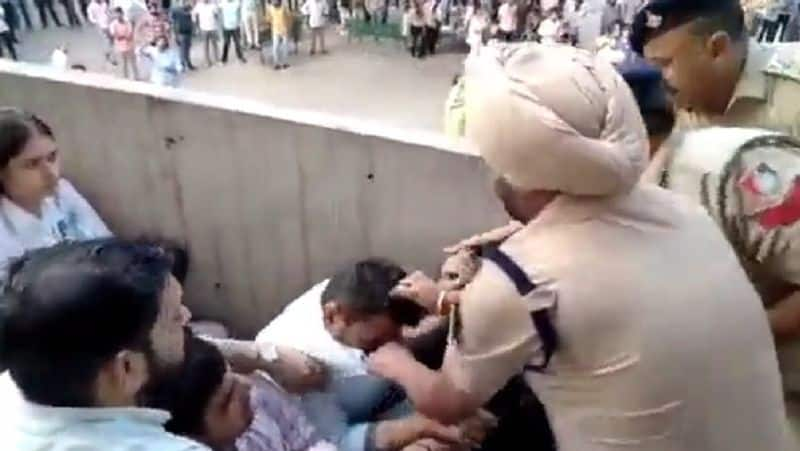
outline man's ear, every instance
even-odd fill
[[[718,58],[728,52],[732,45],[732,41],[729,34],[723,31],[717,31],[706,40],[706,51],[709,56],[714,59]]]
[[[116,354],[112,364],[115,382],[118,387],[126,393],[134,394],[138,392],[148,379],[149,371],[147,360],[143,353],[129,350],[123,350]]]
[[[135,397],[141,388],[147,381],[149,375],[148,362],[142,353],[125,350],[118,353],[101,368],[97,384],[97,397],[100,402],[108,406],[124,405]]]
[[[334,323],[337,315],[339,315],[341,311],[341,306],[337,302],[333,301],[329,301],[324,303],[322,307],[323,313],[323,317],[325,324],[329,325]]]

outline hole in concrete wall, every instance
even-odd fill
[[[217,289],[221,289],[222,285],[221,283],[217,282],[214,284],[214,288]]]
[[[373,181],[375,177],[373,173],[369,173],[367,176],[367,180],[372,181]]]

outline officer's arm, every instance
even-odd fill
[[[459,342],[449,345],[441,371],[431,371],[420,364],[404,365],[394,379],[404,386],[410,399],[420,413],[447,424],[455,423],[473,414],[504,386],[511,377],[522,372],[524,368],[540,351],[541,347],[530,317],[528,306],[519,296],[507,276],[491,263],[487,263],[461,295],[460,314],[460,331],[456,334]]]

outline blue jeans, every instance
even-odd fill
[[[390,382],[374,376],[366,375],[346,378],[331,382],[325,392],[307,394],[302,397],[303,408],[306,414],[325,439],[337,444],[339,451],[365,451],[367,447],[367,435],[370,424],[378,419],[394,419],[403,417],[411,414],[412,409],[403,392]]]
[[[285,36],[273,35],[272,46],[273,44],[273,64],[277,66],[286,64],[288,56],[288,38]]]

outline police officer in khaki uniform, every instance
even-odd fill
[[[716,127],[674,133],[663,146],[659,143],[671,133],[672,111],[663,89],[659,72],[648,67],[622,67],[622,73],[637,98],[655,155],[642,179],[687,196],[705,208],[717,222],[734,248],[763,301],[776,340],[788,411],[796,432],[800,438],[800,307],[797,292],[800,281],[800,185],[800,141],[785,135],[763,129]]]
[[[526,224],[494,252],[484,253],[484,261],[474,280],[459,294],[440,293],[434,283],[418,273],[400,284],[395,294],[413,297],[432,310],[446,311],[449,304],[460,301],[453,317],[453,339],[440,372],[421,368],[399,344],[382,348],[370,357],[371,370],[401,383],[420,412],[449,423],[469,415],[513,376],[522,373],[546,407],[560,451],[640,450],[703,451],[789,450],[774,344],[761,303],[730,247],[707,213],[687,200],[639,180],[647,161],[647,137],[632,95],[615,69],[585,53],[571,48],[533,45],[483,52],[481,66],[467,73],[467,141],[475,146],[489,166],[500,176],[495,189],[512,217]]]
[[[764,128],[800,137],[800,43],[763,45],[749,38],[744,23],[744,16],[739,0],[651,0],[636,16],[630,39],[632,49],[660,67],[680,109],[678,120],[680,128],[696,128],[712,125]]]

